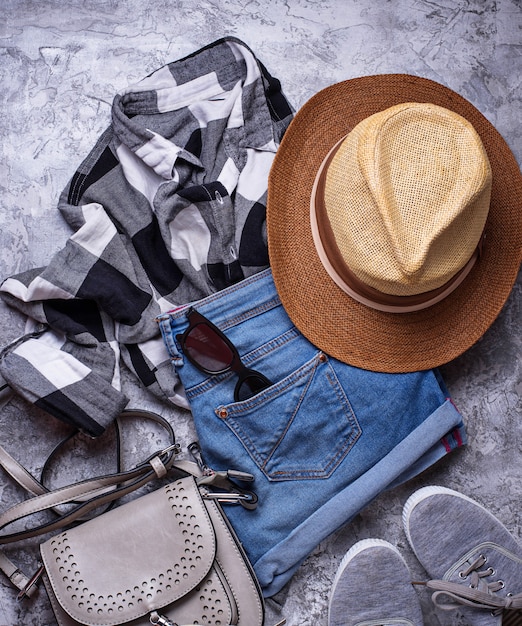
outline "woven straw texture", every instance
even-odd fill
[[[441,287],[463,267],[475,251],[483,230],[490,202],[491,175],[487,156],[477,134],[468,122],[453,112],[427,104],[407,104],[391,107],[364,120],[352,130],[335,155],[328,170],[325,192],[325,207],[341,254],[348,267],[365,283],[384,293],[399,295],[418,294]]]
[[[387,372],[406,372],[432,368],[454,359],[476,342],[495,320],[511,291],[522,260],[522,178],[519,167],[503,138],[476,108],[452,90],[427,79],[406,75],[379,75],[348,80],[324,89],[307,102],[296,115],[285,135],[276,155],[269,178],[267,224],[270,261],[276,287],[286,311],[298,329],[316,346],[339,360],[369,370]],[[314,178],[329,149],[363,120],[376,113],[405,102],[432,103],[454,111],[469,121],[478,133],[486,150],[492,171],[491,203],[485,230],[486,239],[481,257],[461,286],[442,301],[424,310],[413,313],[387,313],[371,309],[355,301],[336,286],[323,268],[315,249],[310,228],[309,209]]]

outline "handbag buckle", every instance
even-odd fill
[[[217,499],[219,502],[229,504],[240,504],[247,509],[252,510],[257,507],[258,499],[257,495],[252,491],[244,489],[237,484],[233,479],[243,482],[252,482],[254,478],[253,474],[231,469],[224,471],[219,471],[215,470],[206,464],[203,458],[199,444],[193,441],[188,447],[190,453],[197,463],[203,475],[197,478],[197,486],[208,486],[223,490],[223,492],[215,492],[208,490],[201,496],[206,499]]]
[[[254,492],[216,492],[208,491],[202,494],[202,499],[217,500],[221,503],[226,504],[240,504],[245,508],[253,510],[257,507],[258,498]]]
[[[155,610],[150,614],[149,619],[150,623],[154,625],[165,626],[178,626],[169,619],[159,614]]]
[[[179,443],[175,443],[163,449],[160,453],[162,456],[170,453],[171,451],[175,455],[177,455],[181,453],[181,447]]]
[[[238,480],[247,481],[253,481],[253,475],[230,470],[228,471],[214,471],[212,474],[201,477],[197,480],[198,486],[202,486],[213,487],[221,491],[213,491],[209,490],[201,496],[207,499],[216,499],[222,503],[231,504],[239,504],[248,509],[252,510],[257,508],[258,498],[255,492],[242,488],[231,479],[232,477],[237,478],[238,474],[242,476]]]

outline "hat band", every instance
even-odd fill
[[[439,288],[422,293],[403,296],[383,293],[360,280],[347,265],[338,247],[327,213],[324,201],[325,184],[328,167],[345,137],[337,142],[324,159],[315,178],[310,201],[310,222],[313,240],[320,260],[324,268],[330,277],[341,289],[355,300],[371,308],[385,312],[402,313],[415,312],[429,307],[444,299],[450,294],[462,283],[473,267],[480,255],[484,236],[483,234],[476,249],[468,261],[452,278]]]

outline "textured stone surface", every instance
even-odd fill
[[[114,93],[165,63],[177,59],[222,36],[231,34],[244,40],[283,85],[285,93],[296,109],[321,88],[348,78],[375,73],[403,72],[420,75],[443,83],[469,99],[498,128],[521,163],[522,3],[518,0],[147,0],[3,0],[0,30],[1,136],[0,278],[47,263],[51,255],[62,247],[69,234],[56,208],[58,195],[109,121],[110,106]],[[381,496],[351,522],[317,547],[287,586],[268,603],[268,626],[284,615],[289,625],[326,626],[329,588],[342,557],[356,540],[380,536],[400,547],[417,580],[426,576],[407,545],[401,522],[402,505],[413,490],[427,484],[444,484],[481,501],[506,524],[518,539],[522,539],[522,426],[522,348],[521,331],[522,280],[520,276],[510,299],[491,329],[473,348],[442,370],[453,397],[465,417],[470,444],[414,481]],[[68,429],[16,397],[0,413],[1,444],[36,472],[46,453]],[[0,583],[0,626],[11,624],[51,625],[55,623],[44,594],[25,604],[16,603],[14,590],[2,579]],[[63,481],[109,468],[110,443],[83,447],[64,459],[55,479]],[[158,403],[125,375],[123,383],[134,405],[158,411],[173,421],[179,441],[185,445],[195,438],[189,414]],[[0,345],[23,332],[24,319],[0,305]],[[419,591],[427,625],[467,625],[458,613],[434,613],[427,595]],[[142,427],[129,438],[126,451],[130,464],[156,436]],[[34,566],[38,539],[6,551],[29,571]],[[23,496],[3,474],[0,478],[2,508]]]

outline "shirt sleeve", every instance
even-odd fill
[[[0,373],[11,387],[23,397],[63,421],[79,428],[92,436],[99,436],[126,405],[129,400],[121,390],[120,368],[122,359],[150,392],[183,406],[187,406],[183,392],[176,384],[176,376],[166,354],[155,319],[159,312],[150,284],[140,273],[142,269],[135,259],[133,249],[98,202],[74,207],[76,215],[68,221],[78,228],[46,267],[28,271],[6,279],[0,287],[0,295],[7,304],[17,309],[28,317],[28,333],[3,349],[0,361]]]

